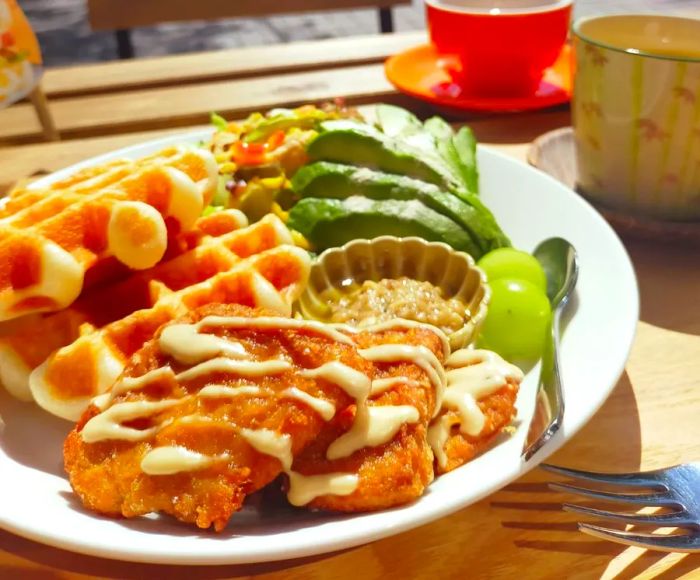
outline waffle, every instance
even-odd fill
[[[139,310],[154,306],[158,294],[168,291],[176,292],[205,280],[228,269],[241,259],[274,247],[292,242],[289,231],[276,216],[270,215],[248,227],[246,217],[237,210],[228,210],[200,218],[191,232],[189,242],[193,247],[147,271],[136,273],[126,279],[113,284],[100,286],[83,295],[71,307],[49,315],[26,317],[11,323],[0,338],[0,380],[11,394],[23,400],[32,400],[29,384],[29,374],[57,349],[70,344],[80,337]]]
[[[120,161],[85,170],[43,189],[15,191],[6,201],[0,219],[0,320],[7,320],[31,313],[60,310],[73,302],[79,296],[88,272],[110,257],[131,269],[147,269],[160,261],[165,254],[169,239],[192,228],[213,193],[216,180],[216,164],[212,155],[205,151],[171,148],[153,156],[136,161]]]

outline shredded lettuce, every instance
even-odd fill
[[[228,122],[221,116],[215,112],[210,113],[210,121],[218,130],[222,131],[226,131],[228,128]]]

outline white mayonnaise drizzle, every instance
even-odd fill
[[[149,475],[169,475],[185,471],[190,471],[202,469],[210,466],[218,459],[228,459],[225,455],[216,457],[195,452],[180,446],[170,446],[168,447],[160,447],[153,449],[144,455],[141,461],[140,467],[143,472]]]
[[[330,460],[339,459],[367,446],[376,446],[387,442],[393,438],[403,423],[416,423],[420,417],[416,408],[411,406],[394,406],[368,407],[367,402],[372,384],[371,380],[363,373],[336,360],[316,368],[299,372],[301,376],[324,379],[337,385],[356,400],[356,415],[351,429],[333,442],[326,451],[326,457]]]
[[[438,413],[442,403],[446,381],[444,368],[433,352],[426,347],[401,344],[383,344],[358,351],[363,358],[372,362],[393,362],[406,361],[417,365],[426,373],[435,391],[436,399],[434,417]]]
[[[445,468],[447,464],[448,458],[445,452],[445,446],[449,437],[453,423],[447,415],[442,415],[434,420],[429,427],[427,434],[427,440],[440,467]]]
[[[110,393],[112,398],[130,391],[140,390],[145,388],[151,383],[167,379],[175,379],[175,374],[169,366],[160,367],[150,371],[139,377],[122,377],[112,388]]]
[[[246,395],[257,395],[263,392],[261,388],[255,385],[231,386],[214,384],[204,386],[196,395],[200,398],[231,398]]]
[[[281,392],[280,395],[284,397],[298,400],[314,410],[320,417],[326,421],[332,419],[336,412],[336,408],[334,404],[321,398],[315,397],[295,387],[290,387]]]
[[[331,326],[349,334],[357,334],[361,332],[379,332],[397,329],[423,329],[432,332],[440,340],[444,356],[448,357],[451,351],[448,337],[440,328],[426,323],[405,319],[399,318],[370,325],[363,327],[356,327],[345,324],[332,324]]]
[[[323,336],[333,341],[353,346],[353,340],[338,330],[319,322],[289,318],[269,317],[236,317],[216,316],[212,315],[203,318],[197,324],[199,328],[206,327],[216,327],[240,329],[267,330],[302,330]]]
[[[259,362],[255,361],[240,361],[222,357],[217,357],[198,364],[176,375],[177,380],[182,381],[186,381],[202,377],[212,373],[230,373],[248,377],[258,377],[279,374],[283,373],[293,368],[292,364],[283,360],[271,360]]]
[[[295,506],[302,506],[307,504],[317,497],[324,495],[331,495],[342,496],[349,495],[356,490],[359,482],[359,478],[356,474],[344,473],[334,473],[305,476],[293,471],[288,473],[290,484],[287,496],[290,503]]]
[[[369,394],[371,386],[371,380],[363,373],[349,366],[337,361],[332,361],[314,369],[300,371],[300,376],[311,378],[319,378],[337,385],[349,395],[359,401],[364,402]]]
[[[160,401],[134,401],[118,403],[108,408],[90,419],[82,429],[81,434],[83,441],[90,443],[110,439],[115,439],[131,441],[139,441],[147,439],[154,435],[163,425],[141,430],[123,426],[121,423],[141,418],[145,418],[172,407],[180,403],[183,399],[167,399]]]
[[[320,495],[348,495],[355,491],[359,482],[358,476],[353,474],[333,473],[321,475],[305,476],[291,470],[292,462],[292,443],[291,436],[287,434],[279,434],[274,431],[266,429],[241,429],[240,433],[252,447],[261,453],[277,458],[280,462],[285,473],[289,476],[290,484],[288,499],[292,505],[305,505]]]
[[[365,447],[375,447],[391,441],[404,423],[416,423],[419,419],[419,411],[412,405],[362,407],[358,406],[356,415],[351,429],[332,442],[326,453],[326,457],[331,460],[349,456],[356,451]]]
[[[256,450],[263,454],[277,458],[285,471],[290,471],[293,459],[292,452],[292,437],[288,434],[279,434],[272,430],[266,429],[252,429],[242,428],[239,432],[248,443]]]
[[[193,365],[173,377],[179,381],[187,381],[220,372],[246,377],[260,377],[284,373],[295,368],[290,362],[283,360],[251,361],[242,344],[200,332],[203,328],[214,327],[266,330],[300,330],[317,334],[336,342],[353,345],[352,335],[360,331],[346,327],[330,327],[317,322],[287,318],[207,316],[195,324],[176,324],[165,328],[160,337],[160,348],[181,364]],[[461,350],[450,356],[445,369],[433,352],[424,346],[401,344],[380,344],[357,352],[371,362],[397,363],[405,361],[415,364],[425,372],[436,394],[436,410],[453,409],[459,412],[461,431],[476,435],[483,427],[483,417],[475,401],[503,387],[507,379],[522,380],[521,371],[488,351]],[[384,406],[368,406],[368,398],[402,384],[419,388],[419,381],[403,376],[374,379],[340,361],[333,361],[316,368],[299,370],[299,376],[329,381],[344,390],[356,403],[356,414],[351,428],[330,445],[326,454],[330,460],[346,457],[362,448],[379,446],[393,440],[403,424],[414,424],[420,420],[420,412],[412,405]],[[108,408],[85,424],[82,435],[86,442],[114,439],[140,441],[152,436],[167,423],[141,430],[124,427],[121,423],[150,416],[177,404],[183,400],[147,401],[131,401],[107,406],[116,395],[143,388],[151,382],[174,376],[169,365],[137,377],[125,377],[117,384],[108,401],[101,403]],[[353,493],[359,484],[358,475],[335,473],[307,476],[292,471],[292,436],[265,429],[240,429],[241,436],[258,452],[277,458],[290,480],[289,500],[295,505],[302,505],[321,495],[347,495]],[[148,452],[142,459],[142,471],[152,475],[163,475],[206,468],[216,461],[226,459],[227,455],[209,456],[181,447],[159,447]],[[280,392],[280,396],[297,400],[311,408],[327,421],[336,414],[335,404],[294,387],[289,387]],[[443,415],[433,422],[427,437],[441,466],[448,460],[444,450],[454,418],[448,419]],[[233,386],[209,383],[195,395],[202,398],[222,398],[262,394],[262,389],[256,385]],[[378,332],[395,328],[426,328],[439,337],[446,354],[450,351],[447,336],[434,326],[411,321],[395,320],[360,330]],[[179,420],[183,422],[212,419],[192,414]],[[256,290],[264,294],[265,288]]]
[[[164,328],[159,338],[159,345],[161,350],[179,362],[185,364],[195,364],[219,355],[225,356],[232,359],[242,359],[248,356],[242,344],[210,334],[199,334],[200,325],[191,324],[174,324]]]

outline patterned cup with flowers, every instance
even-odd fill
[[[656,15],[621,15],[584,18],[573,25],[576,70],[574,86],[573,112],[578,166],[578,186],[584,194],[603,206],[661,219],[691,221],[700,220],[700,41],[700,20]]]
[[[41,56],[36,37],[24,15],[15,0],[0,0],[0,108],[6,107],[14,102],[23,98],[32,91],[37,84],[41,75]]]

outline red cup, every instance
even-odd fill
[[[431,41],[440,54],[455,57],[449,60],[458,64],[448,71],[465,94],[488,97],[520,97],[533,95],[537,91],[545,70],[555,62],[566,41],[573,0],[435,0],[426,0],[427,18]]]

